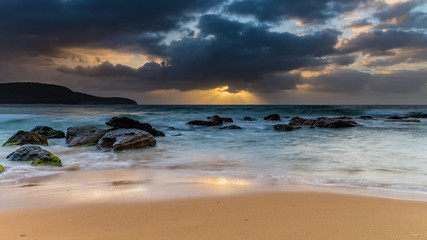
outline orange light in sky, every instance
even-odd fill
[[[193,90],[189,91],[169,90],[157,90],[146,93],[143,94],[154,103],[163,104],[229,104],[263,104],[263,102],[254,94],[248,91],[244,90],[239,91],[235,93],[228,92],[229,86],[221,86],[216,88],[207,90]],[[144,97],[142,95],[142,99],[144,103],[149,103],[144,101]]]

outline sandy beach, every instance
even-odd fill
[[[427,0],[185,0],[181,1],[131,0],[0,0],[0,240],[322,240],[427,240]]]
[[[378,198],[343,194],[303,192],[267,192],[227,196],[139,202],[135,203],[109,203],[77,205],[73,206],[7,211],[0,214],[0,225],[3,229],[1,239],[116,239],[427,239],[427,203],[423,202]]]

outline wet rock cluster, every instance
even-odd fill
[[[65,138],[67,146],[72,147],[97,146],[97,148],[103,151],[113,151],[117,152],[129,149],[138,149],[156,146],[156,140],[154,136],[166,136],[163,132],[154,128],[148,123],[144,123],[125,117],[114,117],[105,124],[113,128],[109,129],[102,129],[91,126],[87,126],[69,127],[66,133],[59,131],[47,126],[37,126],[30,131],[19,131],[6,141],[2,146],[14,146],[18,145],[23,146],[7,156],[6,159],[10,161],[31,162],[32,165],[47,165],[61,167],[62,163],[61,159],[50,152],[39,146],[48,146],[48,139],[55,138]],[[4,167],[0,165],[0,172],[4,172]]]

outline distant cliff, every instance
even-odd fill
[[[98,105],[102,104],[109,105],[136,105],[137,103],[131,99],[115,97],[99,97],[73,91],[65,87],[57,85],[37,83],[21,82],[15,83],[6,83],[0,84],[0,104],[54,104],[87,105]]]

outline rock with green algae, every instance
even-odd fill
[[[57,130],[54,129],[48,126],[36,126],[29,132],[37,133],[47,138],[47,139],[56,138],[65,138],[65,133],[61,131]]]
[[[5,169],[1,164],[0,166],[0,173],[4,172],[5,170]]]
[[[31,162],[32,165],[48,165],[62,167],[62,164],[61,159],[56,156],[50,152],[41,148],[37,146],[23,146],[14,152],[10,154],[7,156],[7,160],[14,161],[27,161]]]
[[[18,132],[6,141],[3,145],[4,146],[27,145],[26,144],[44,145],[48,145],[48,143],[47,138],[39,134],[25,131],[18,131]]]

